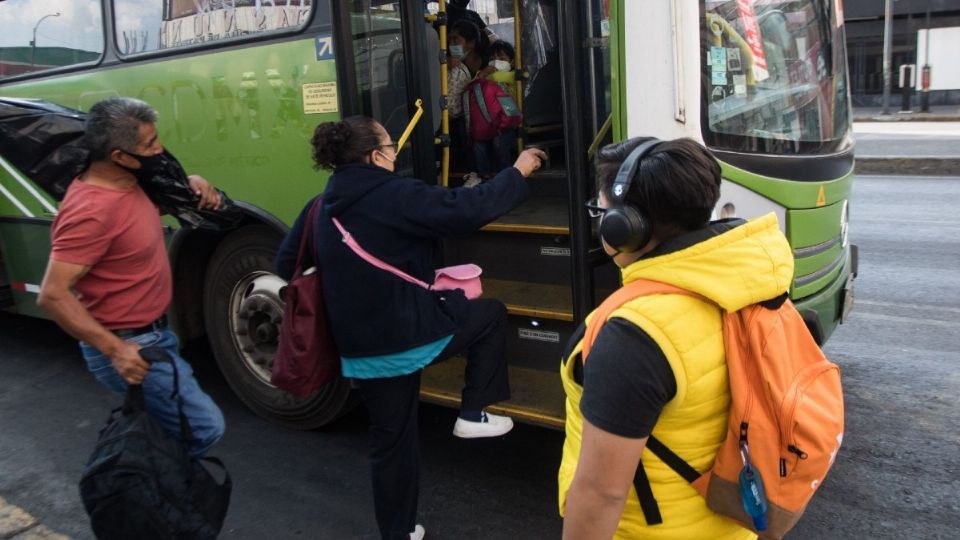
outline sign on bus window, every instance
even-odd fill
[[[118,51],[123,55],[135,54],[196,45],[271,32],[300,29],[309,21],[313,0],[114,0],[116,37]]]
[[[104,40],[100,0],[5,0],[0,3],[0,61],[0,78],[8,77],[98,61],[104,49]]]

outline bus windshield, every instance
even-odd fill
[[[842,14],[839,0],[707,0],[701,4],[701,46],[703,50],[703,129],[705,141],[712,147],[732,151],[775,153],[836,152],[846,146],[849,127],[849,116]]]

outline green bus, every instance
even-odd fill
[[[602,255],[583,204],[595,192],[592,159],[599,145],[632,136],[693,137],[710,147],[722,163],[724,182],[715,217],[752,217],[774,211],[795,252],[796,272],[789,294],[822,344],[851,309],[857,250],[848,241],[848,205],[854,173],[841,0],[473,0],[469,6],[485,21],[492,36],[517,46],[517,97],[524,116],[521,143],[546,149],[550,162],[530,180],[532,195],[525,204],[472,236],[444,243],[445,264],[472,262],[484,267],[484,293],[506,303],[511,320],[508,349],[513,398],[499,409],[519,420],[550,426],[563,425],[563,396],[557,369],[562,347],[585,315],[619,284],[619,271]],[[170,320],[184,340],[206,338],[228,384],[251,410],[282,425],[309,430],[334,420],[352,405],[349,381],[339,380],[308,399],[296,399],[269,384],[285,283],[272,272],[276,246],[307,199],[323,189],[328,176],[311,168],[309,137],[317,123],[360,113],[379,119],[398,138],[421,103],[424,111],[400,157],[400,171],[455,188],[467,172],[452,161],[444,96],[447,7],[441,2],[362,0],[4,0],[0,2],[0,96],[42,99],[80,111],[113,94],[138,97],[158,108],[160,138],[190,172],[203,175],[237,202],[246,216],[238,229],[220,233],[181,227],[168,219],[168,247],[176,285]],[[35,301],[48,256],[50,227],[58,202],[0,157],[0,309],[42,318]],[[456,406],[462,382],[462,363],[452,360],[424,370],[422,398]]]

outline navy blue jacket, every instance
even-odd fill
[[[508,167],[491,180],[473,188],[443,188],[412,178],[400,176],[374,165],[352,164],[337,168],[329,180],[315,228],[315,251],[322,274],[323,292],[332,332],[341,355],[348,357],[371,356],[403,351],[432,342],[456,332],[466,310],[466,299],[461,291],[429,291],[367,263],[342,242],[342,236],[331,222],[334,215],[364,249],[380,259],[425,282],[432,283],[439,260],[439,239],[470,234],[513,209],[526,199],[529,187],[517,168]],[[301,235],[312,200],[305,207],[282,244],[277,256],[278,275],[289,280],[293,272]]]

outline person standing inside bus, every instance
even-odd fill
[[[505,354],[507,318],[505,304],[493,299],[467,299],[461,290],[431,291],[408,282],[364,260],[347,246],[331,218],[336,218],[366,252],[427,283],[433,282],[439,239],[470,234],[519,205],[529,195],[525,179],[539,167],[544,155],[540,150],[524,151],[514,164],[480,187],[448,189],[395,173],[396,145],[380,123],[365,116],[318,124],[312,139],[314,167],[333,170],[315,223],[304,223],[313,201],[307,204],[282,244],[277,257],[278,275],[291,278],[304,228],[314,227],[316,262],[323,269],[322,284],[328,318],[342,361],[342,375],[352,379],[370,415],[369,446],[376,520],[383,539],[423,538],[423,527],[416,524],[419,484],[418,410],[421,370],[427,365],[465,352],[467,364],[460,411],[452,433],[461,438],[497,437],[513,429],[512,419],[484,412],[485,407],[510,398]]]
[[[84,142],[91,155],[91,164],[70,184],[52,226],[52,250],[37,302],[62,329],[77,339],[88,368],[100,383],[119,395],[126,392],[127,385],[141,384],[147,410],[174,436],[181,437],[177,404],[171,397],[174,381],[171,363],[147,363],[138,352],[143,347],[162,347],[177,365],[183,407],[193,432],[193,440],[187,441],[192,455],[201,456],[224,435],[224,420],[221,411],[195,380],[190,365],[180,356],[178,338],[167,325],[165,314],[172,300],[172,279],[159,212],[138,183],[149,177],[163,148],[157,136],[156,111],[147,103],[131,98],[113,97],[94,104],[87,117]],[[218,208],[221,195],[200,176],[189,176],[190,186],[199,197],[199,208]]]
[[[463,90],[486,64],[486,50],[487,44],[476,25],[466,20],[461,20],[451,27],[448,35],[449,47],[448,86],[447,104],[450,116],[450,125],[451,147],[454,170],[471,172],[476,168],[473,157],[473,153],[470,148],[463,101]],[[469,185],[478,183],[479,177]],[[473,176],[467,175],[465,179]]]
[[[699,294],[702,298],[671,294],[642,295],[618,308],[602,327],[585,363],[581,357],[583,325],[568,346],[560,372],[567,398],[566,436],[559,473],[559,506],[564,519],[563,539],[633,538],[746,540],[757,537],[750,531],[708,509],[704,500],[684,479],[645,449],[651,434],[699,471],[708,471],[726,434],[730,397],[719,305],[730,311],[786,293],[792,278],[792,252],[773,214],[748,222],[737,219],[709,222],[720,192],[721,168],[706,148],[690,139],[667,141],[636,138],[604,147],[598,154],[597,175],[598,197],[586,204],[592,218],[598,219],[602,247],[621,269],[623,283],[644,279],[673,285]],[[658,504],[663,522],[649,526],[633,486],[639,466],[646,473],[653,495],[643,501]]]

